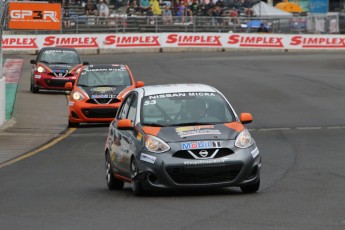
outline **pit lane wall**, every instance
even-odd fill
[[[77,48],[80,53],[100,54],[105,53],[149,52],[170,52],[199,51],[224,51],[236,49],[246,49],[281,50],[285,51],[292,50],[327,50],[338,51],[345,50],[345,35],[309,35],[305,34],[291,35],[284,34],[238,33],[158,33],[118,34],[72,34],[40,35],[4,35],[2,39],[2,47],[5,54],[19,53],[34,54],[43,47],[52,47],[56,46]]]

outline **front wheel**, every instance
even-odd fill
[[[115,177],[113,174],[113,172],[111,166],[111,162],[109,153],[106,153],[105,167],[106,171],[106,182],[109,190],[118,190],[123,189],[124,185],[124,182],[115,178]]]
[[[240,187],[242,192],[245,193],[254,193],[258,191],[260,186],[260,178],[256,183],[249,185],[242,186]]]
[[[37,86],[36,88],[32,82],[31,81],[30,91],[33,93],[39,93],[39,90]]]
[[[77,122],[71,122],[69,119],[68,123],[68,127],[75,128],[79,126],[79,123]]]
[[[131,183],[133,192],[135,196],[140,196],[145,195],[146,192],[144,188],[143,187],[141,182],[137,180],[133,180],[133,179],[139,172],[139,170],[135,159],[133,156],[131,164],[131,175],[132,181]]]

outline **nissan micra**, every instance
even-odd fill
[[[248,113],[242,113],[238,116],[224,95],[213,87],[201,84],[173,84],[167,85],[146,86],[132,90],[125,97],[114,119],[110,125],[105,147],[106,184],[110,190],[123,188],[125,182],[130,183],[135,195],[142,195],[151,190],[162,189],[189,189],[217,187],[239,187],[245,193],[252,193],[257,192],[260,186],[260,179],[261,157],[258,147],[244,124],[252,122],[252,115]]]

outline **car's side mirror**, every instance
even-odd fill
[[[89,62],[86,61],[81,64],[85,65],[89,65]]]
[[[138,81],[136,84],[136,86],[137,88],[142,87],[145,85],[143,81]]]
[[[123,120],[118,120],[117,127],[120,130],[129,130],[133,129],[132,121],[128,119],[121,119]]]
[[[36,64],[37,63],[36,60],[32,59],[30,60],[30,64]]]
[[[247,124],[252,122],[253,120],[252,115],[249,113],[241,113],[240,116],[240,120],[242,124]]]
[[[70,90],[74,87],[73,86],[72,82],[66,82],[64,87],[66,88],[64,89]]]

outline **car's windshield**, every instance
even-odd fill
[[[110,86],[131,85],[131,79],[128,71],[126,68],[119,66],[115,66],[110,68],[84,69],[80,75],[77,82],[77,85],[82,86],[90,87],[97,86]]]
[[[58,49],[54,50],[46,50],[41,53],[38,59],[38,61],[43,62],[50,64],[74,64],[72,65],[80,64],[81,62],[80,58],[77,52],[76,52],[72,50],[65,50]]]
[[[221,123],[225,123],[235,121],[235,117],[230,107],[221,94],[210,92],[187,92],[185,93],[176,93],[155,95],[144,97],[142,103],[141,118],[143,125],[160,126],[196,125]]]

